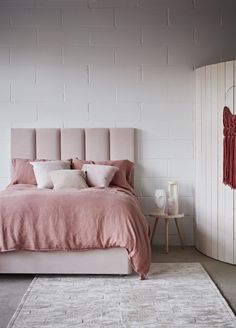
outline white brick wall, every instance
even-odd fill
[[[1,149],[0,164],[0,189],[9,182],[9,127],[99,127],[132,126],[137,128],[137,165],[135,175],[136,191],[146,215],[154,206],[153,194],[156,188],[166,188],[168,179],[175,179],[179,181],[180,205],[187,215],[186,220],[182,220],[182,226],[187,243],[193,244],[193,214],[194,210],[193,195],[194,191],[193,180],[194,165],[193,152],[193,115],[195,86],[193,67],[236,58],[235,32],[236,26],[235,14],[236,8],[236,0],[64,0],[0,0],[0,145]],[[174,244],[178,242],[174,227],[171,227],[171,239]],[[155,242],[163,242],[160,228]]]
[[[1,47],[0,50],[0,65],[5,65],[9,64],[10,58],[10,49],[6,47]]]

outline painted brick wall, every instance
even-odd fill
[[[0,181],[1,189],[9,182],[9,127],[122,127],[129,126],[137,128],[137,165],[135,177],[136,190],[146,215],[154,207],[153,196],[155,188],[166,188],[168,179],[175,179],[179,181],[181,207],[188,217],[182,222],[185,239],[189,244],[193,244],[193,221],[194,205],[193,201],[194,147],[193,115],[194,101],[194,67],[236,58],[235,32],[236,28],[236,0],[69,0],[65,1],[59,0],[0,0]],[[174,228],[170,228],[172,244],[178,242]],[[159,229],[159,236],[154,242],[162,242],[161,226]]]

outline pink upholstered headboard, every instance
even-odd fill
[[[113,128],[109,129],[103,128],[90,128],[86,129],[76,128],[72,128],[56,129],[52,128],[48,129],[11,129],[11,158],[48,159],[65,159],[77,157],[81,159],[94,160],[109,160],[128,159],[134,162],[134,128]]]

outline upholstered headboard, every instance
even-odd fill
[[[11,130],[11,158],[46,159],[65,159],[77,157],[81,159],[94,160],[109,160],[128,159],[134,162],[134,128],[113,128],[109,129],[103,128],[90,128],[86,129],[76,128],[71,128],[57,129],[53,128],[35,129],[16,128]]]

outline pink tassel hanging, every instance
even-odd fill
[[[224,107],[223,115],[224,133],[223,131],[224,136],[224,140],[223,145],[224,145],[223,160],[223,183],[230,186],[231,188],[236,189],[236,115],[232,114],[228,107]]]

